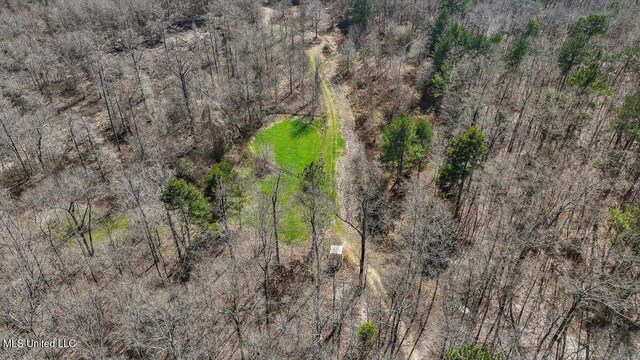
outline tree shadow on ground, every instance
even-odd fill
[[[310,122],[307,122],[299,120],[294,120],[292,123],[292,137],[294,138],[302,136],[313,130],[315,126],[315,120]]]

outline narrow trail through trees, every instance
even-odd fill
[[[341,154],[333,154],[337,157],[335,169],[333,169],[336,183],[338,210],[341,216],[346,216],[346,212],[353,207],[346,203],[352,198],[345,195],[350,183],[354,185],[356,173],[350,168],[355,160],[364,156],[364,148],[355,131],[355,119],[344,86],[335,85],[330,82],[337,72],[337,63],[335,58],[324,58],[321,50],[326,43],[335,48],[336,41],[333,34],[321,37],[321,42],[310,49],[309,54],[312,64],[315,58],[324,59],[324,63],[321,69],[321,94],[326,116],[326,131],[330,132],[332,141],[337,142],[341,133],[344,143]],[[373,254],[369,248],[365,269],[367,287],[365,291],[379,299],[383,306],[388,309],[388,293],[375,263]],[[343,245],[343,251],[347,261],[357,266],[359,259],[359,237],[355,230],[348,226],[344,226],[340,231],[336,231]],[[360,322],[367,321],[367,296],[362,295],[359,299],[359,306]],[[416,342],[411,333],[407,332],[404,323],[400,321],[399,334],[408,333],[404,343],[411,345]],[[417,346],[410,355],[409,359],[426,359]],[[334,144],[335,149],[340,148]]]

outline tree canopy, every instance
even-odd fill
[[[588,39],[596,35],[602,35],[607,31],[608,27],[608,20],[606,16],[598,14],[595,14],[580,18],[568,26],[568,32],[571,37],[575,37],[584,36]]]
[[[377,339],[378,331],[377,327],[374,322],[366,321],[356,326],[356,329],[360,343],[364,346],[369,346],[373,344]]]
[[[244,191],[241,189],[239,181],[239,174],[232,164],[228,162],[221,162],[212,166],[207,175],[205,185],[204,194],[209,200],[214,207],[215,211],[223,212],[232,211],[238,213],[242,210],[246,201]]]
[[[447,150],[447,157],[446,161],[440,168],[436,179],[436,183],[446,198],[454,198],[468,176],[472,174],[473,170],[480,166],[481,160],[488,150],[482,130],[478,126],[473,126],[468,130],[459,136],[452,139]]]
[[[612,209],[611,212],[610,222],[615,234],[617,241],[621,241],[630,248],[637,252],[640,251],[640,208],[634,205],[628,205],[622,209]]]
[[[184,179],[172,178],[167,184],[160,198],[166,205],[169,210],[179,210],[197,224],[205,226],[210,222],[211,216],[207,200],[205,198],[196,187],[188,183]]]
[[[517,68],[523,59],[530,51],[530,38],[539,36],[539,25],[535,20],[531,19],[528,23],[524,31],[509,49],[505,57],[509,68],[513,69]]]
[[[413,168],[427,155],[430,150],[432,137],[433,136],[430,124],[425,120],[415,121],[407,115],[401,115],[390,122],[385,128],[383,132],[383,140],[381,144],[382,153],[380,160],[396,173],[396,181],[400,178],[404,172]]]
[[[366,25],[369,19],[374,15],[375,11],[375,0],[352,0],[350,9],[349,13],[349,17],[352,22],[358,24]]]
[[[452,16],[456,14],[464,14],[472,10],[472,3],[468,0],[440,0],[438,3],[438,13],[435,24],[433,26],[431,32],[431,37],[429,49],[433,52],[442,35],[444,34],[447,27]]]
[[[616,109],[617,113],[617,119],[613,122],[613,127],[615,130],[625,134],[634,141],[640,138],[640,94],[633,95],[630,95],[625,98],[625,103]]]
[[[582,64],[594,54],[594,47],[588,42],[594,35],[601,35],[605,33],[608,28],[608,22],[605,15],[588,15],[590,16],[580,18],[574,22],[568,25],[568,32],[569,36],[557,51],[557,60],[562,75],[567,76],[576,67]]]
[[[311,193],[315,191],[325,191],[327,178],[324,161],[321,159],[311,162],[303,171],[301,178],[301,189],[303,193]]]
[[[457,23],[455,23],[440,32],[437,38],[432,38],[433,44],[432,53],[433,51],[434,74],[433,78],[434,90],[434,96],[439,97],[443,94],[447,84],[450,80],[450,72],[457,58],[464,54],[485,55],[490,52],[492,43],[500,41],[501,36],[493,36],[491,39],[483,34],[475,34]]]

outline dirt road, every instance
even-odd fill
[[[364,148],[355,131],[355,118],[346,95],[348,90],[343,86],[332,84],[331,80],[335,77],[338,66],[335,58],[324,58],[323,71],[321,87],[322,97],[328,123],[328,131],[335,133],[339,130],[344,141],[344,147],[336,162],[336,182],[337,188],[338,210],[343,218],[348,210],[355,208],[347,201],[353,201],[352,197],[347,196],[346,191],[350,185],[356,183],[355,174],[350,168],[353,161],[364,154]],[[372,254],[370,251],[366,264],[367,294],[378,298],[384,306],[388,306],[388,294],[374,261],[371,261]],[[340,232],[344,253],[347,260],[354,264],[359,264],[359,236],[355,230],[348,226],[344,226],[344,231]],[[334,34],[323,37],[321,42],[310,50],[310,57],[320,56],[322,47],[327,43],[335,48]],[[359,307],[361,321],[367,321],[367,296],[361,296]],[[411,355],[410,359],[426,359],[417,346]],[[413,344],[415,340],[410,332],[406,337],[405,344]],[[398,329],[401,334],[405,334],[406,328],[402,321]]]

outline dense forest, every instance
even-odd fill
[[[0,0],[0,357],[8,359],[430,359],[461,360],[554,359],[639,359],[640,343],[640,2],[623,0]]]

